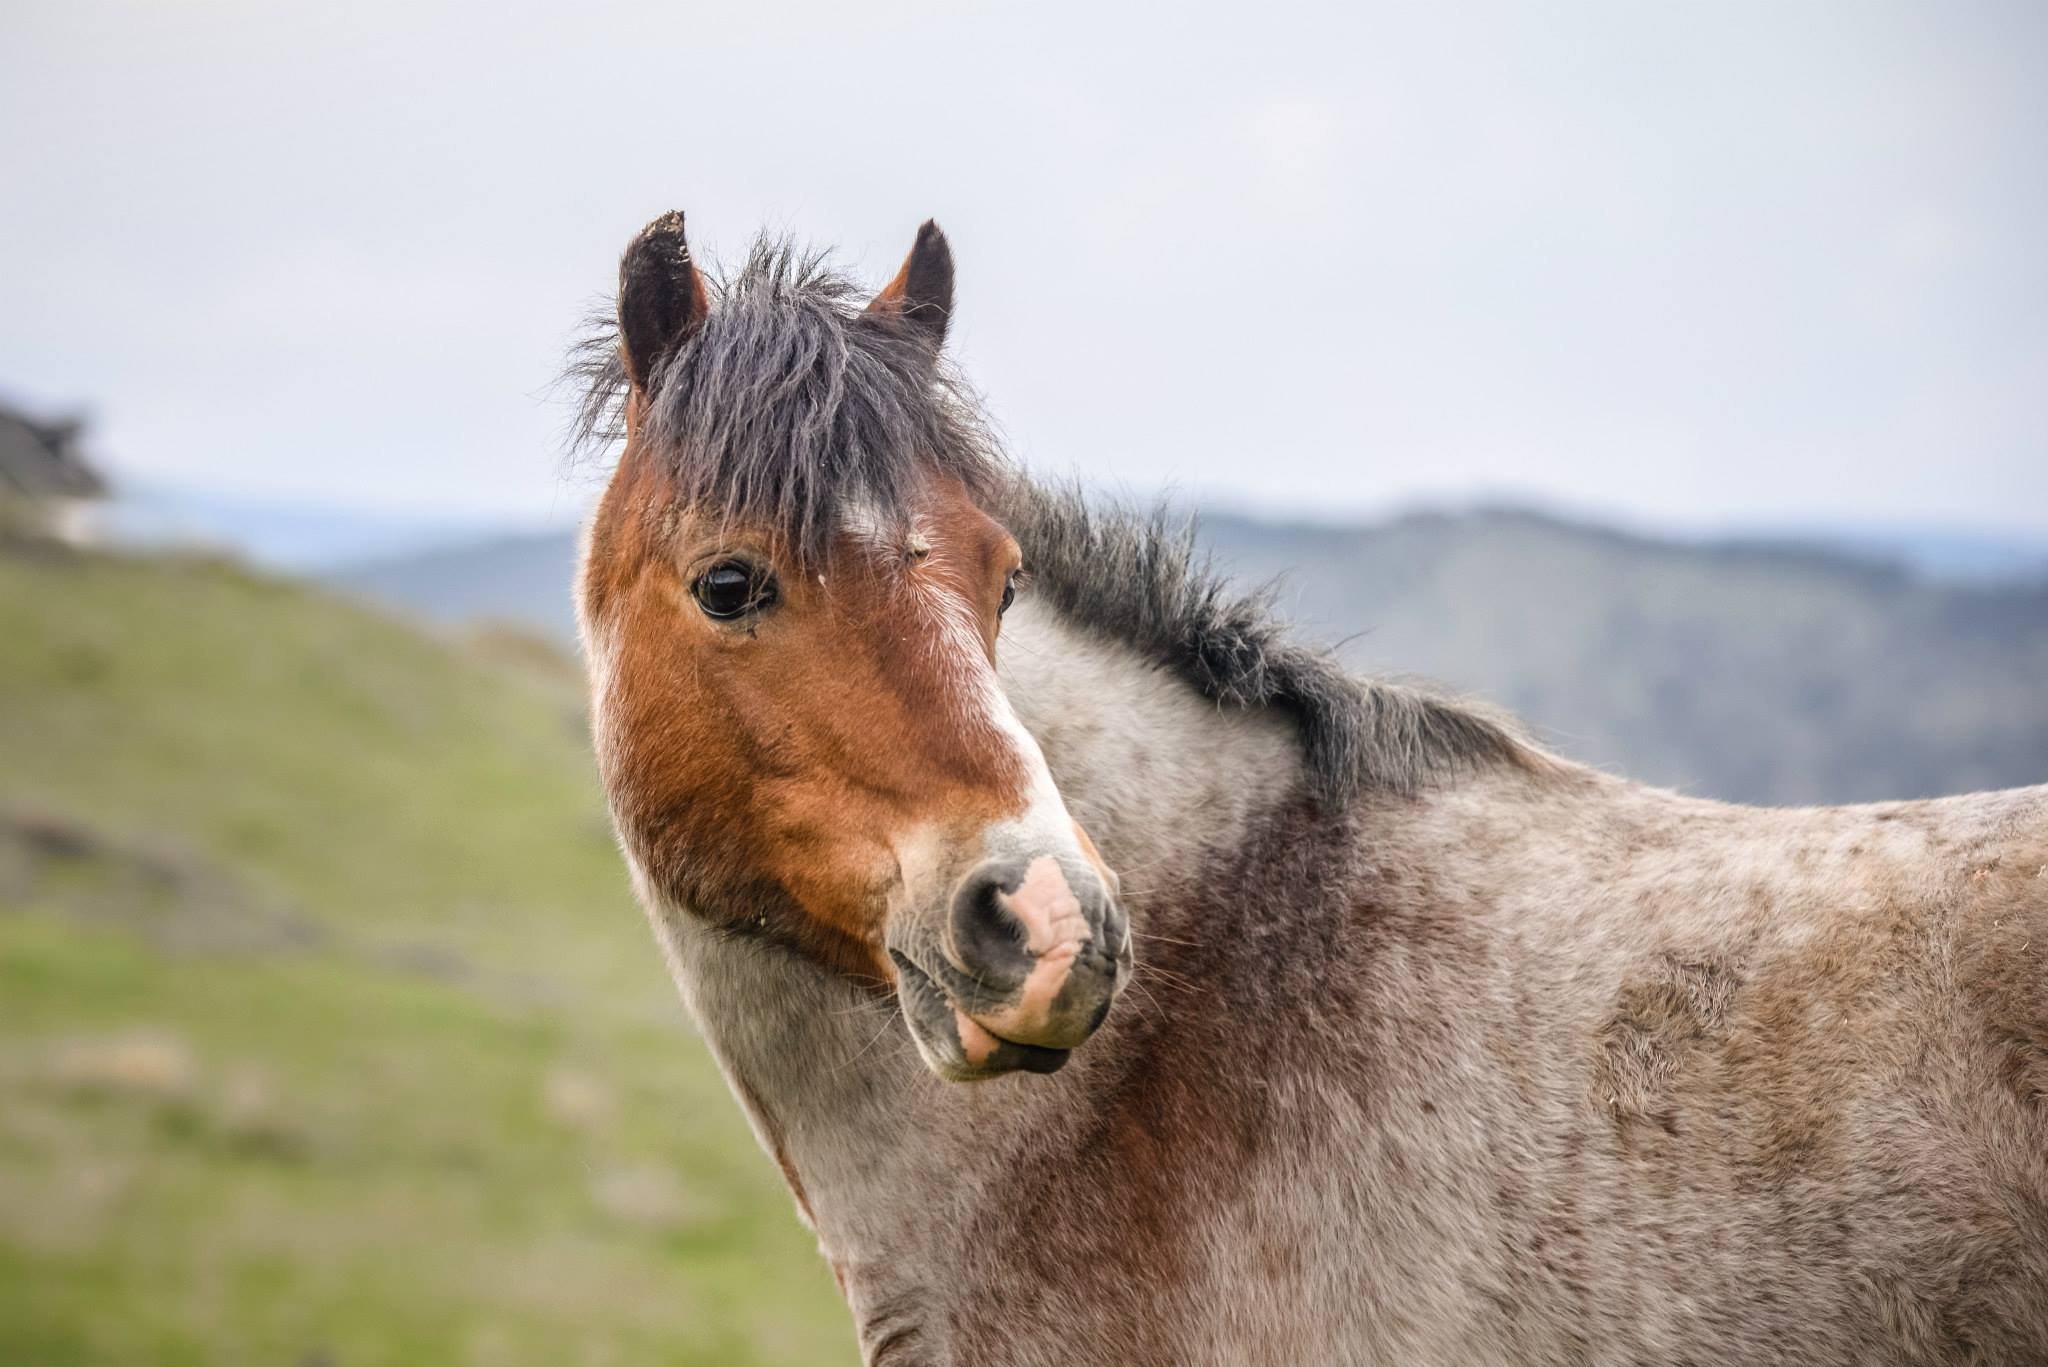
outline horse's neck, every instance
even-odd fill
[[[932,1218],[941,1203],[900,1199],[905,1191],[929,1190],[945,1168],[943,1143],[922,1121],[945,1108],[931,1104],[942,1085],[921,1064],[894,1004],[777,945],[716,929],[682,908],[666,908],[652,915],[684,998],[764,1147],[776,1161],[862,1325],[877,1316],[876,1303],[919,1294],[934,1283]]]
[[[1179,679],[1120,646],[1073,628],[1027,601],[1011,614],[1000,647],[999,672],[1014,709],[1038,741],[1071,814],[1087,830],[1123,883],[1123,894],[1141,925],[1150,899],[1182,876],[1191,876],[1209,851],[1234,845],[1246,827],[1289,795],[1300,781],[1300,748],[1290,720],[1271,713],[1219,708]]]
[[[916,1306],[922,1334],[942,1333],[965,1226],[975,1217],[972,1193],[1007,1189],[999,1179],[982,1180],[981,1164],[1000,1164],[1020,1135],[1040,1146],[1086,1119],[1069,1114],[1077,1087],[1050,1088],[1029,1077],[973,1086],[940,1083],[920,1063],[893,1003],[771,945],[713,930],[686,911],[648,902],[683,993],[765,1146],[775,1156],[831,1261],[869,1344],[896,1332],[899,1307]],[[1152,906],[1296,785],[1298,746],[1280,718],[1220,712],[1182,683],[1123,651],[1020,607],[1005,630],[1000,673],[1013,706],[1040,743],[1068,805],[1123,880],[1123,892],[1141,936]],[[1073,1072],[1089,1074],[1093,1060],[1078,1058]]]

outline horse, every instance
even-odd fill
[[[1844,808],[1750,809],[1648,788],[1550,754],[1511,719],[1434,689],[1357,676],[1288,634],[1262,597],[1218,576],[1174,519],[1086,499],[1014,466],[945,351],[955,273],[946,237],[926,222],[896,277],[870,298],[819,256],[764,238],[734,273],[699,266],[673,213],[634,237],[621,262],[616,316],[581,351],[583,437],[621,448],[586,532],[577,591],[600,773],[628,870],[690,1011],[839,1284],[865,1363],[1006,1367],[1534,1363],[2003,1363],[2048,1362],[2048,787]]]

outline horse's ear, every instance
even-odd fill
[[[685,238],[683,212],[673,210],[644,227],[628,247],[621,259],[618,316],[624,362],[633,385],[646,392],[650,381],[685,339],[701,326],[709,308],[704,283],[691,258]]]
[[[935,353],[943,343],[953,304],[954,265],[947,239],[934,221],[928,220],[920,227],[917,238],[898,275],[868,304],[869,315],[898,317],[928,342]]]

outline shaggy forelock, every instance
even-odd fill
[[[665,458],[678,503],[771,529],[804,558],[821,558],[845,508],[900,521],[915,488],[933,471],[959,478],[977,498],[986,498],[1002,476],[1003,461],[969,391],[922,337],[893,317],[865,314],[866,290],[830,268],[824,253],[801,251],[785,239],[757,239],[737,274],[706,273],[712,303],[705,321],[651,379],[645,438]],[[573,436],[579,448],[607,444],[623,436],[623,409],[629,384],[614,321],[599,322],[576,348],[570,373],[584,388]]]

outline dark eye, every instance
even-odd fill
[[[1007,612],[1014,602],[1016,591],[1016,581],[1014,576],[1006,580],[999,605],[998,612],[999,616]]]
[[[700,575],[692,587],[692,593],[704,613],[715,619],[726,620],[764,610],[776,601],[776,585],[771,573],[742,561],[730,560],[717,563]]]

